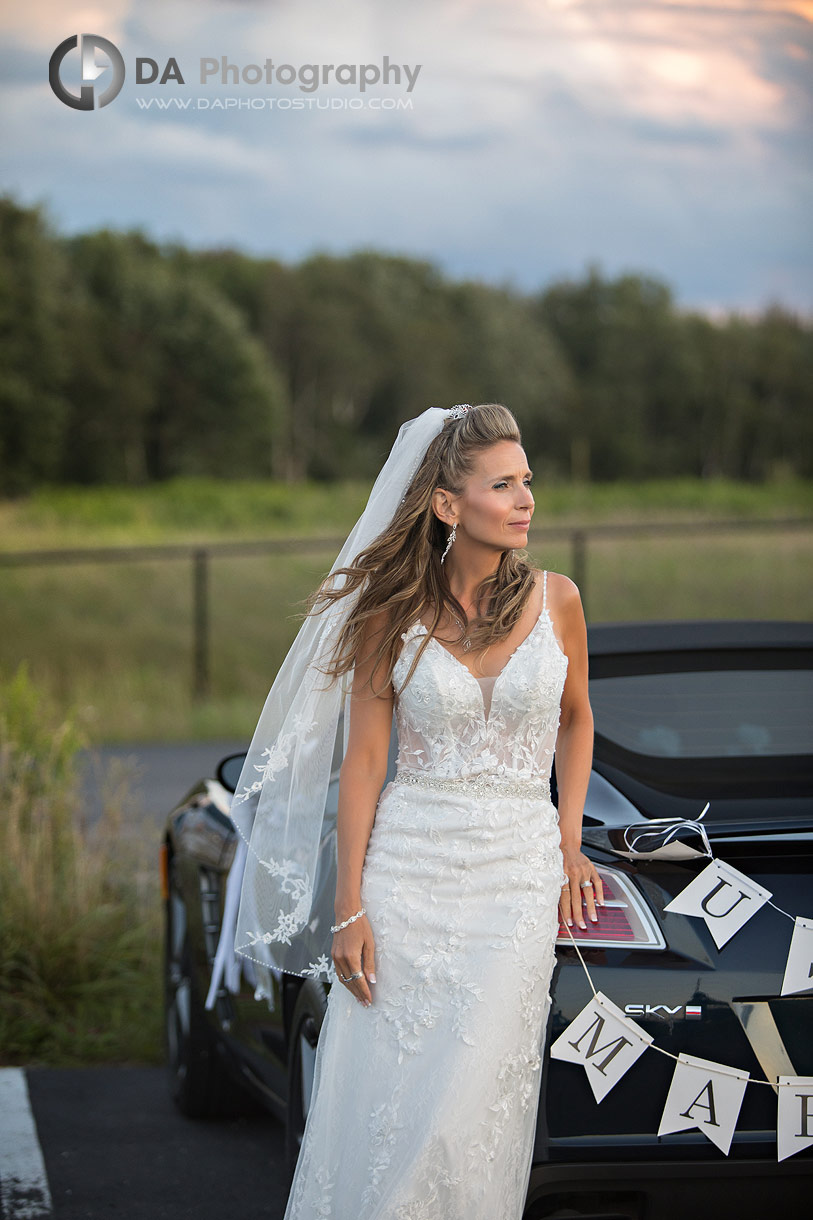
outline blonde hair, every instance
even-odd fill
[[[437,517],[431,503],[434,490],[439,487],[459,495],[474,469],[477,454],[503,440],[521,443],[521,433],[513,414],[501,403],[478,404],[459,419],[449,418],[429,446],[420,465],[386,530],[358,555],[352,565],[328,574],[306,601],[307,614],[320,612],[330,603],[359,589],[359,596],[334,645],[331,661],[323,672],[337,677],[353,668],[359,656],[366,622],[386,608],[386,626],[381,634],[373,672],[386,659],[385,688],[392,679],[401,634],[430,608],[434,619],[403,683],[407,684],[445,609],[463,620],[465,611],[451,592],[441,558],[447,542],[444,523]],[[473,648],[482,648],[506,637],[518,621],[536,578],[525,549],[512,548],[503,551],[496,571],[479,583],[473,604],[487,603],[486,614],[473,619],[469,635]],[[334,578],[341,574],[348,578],[340,588],[334,588]]]

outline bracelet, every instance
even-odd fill
[[[362,915],[365,914],[365,909],[363,906],[357,913],[338,925],[331,926],[330,931],[334,934],[356,920]]]

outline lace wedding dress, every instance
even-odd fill
[[[545,571],[541,614],[496,678],[480,680],[443,645],[433,638],[395,706],[399,746],[396,774],[379,798],[362,874],[361,898],[376,941],[376,974],[371,1007],[364,1008],[338,980],[332,986],[316,1054],[313,1093],[284,1220],[521,1220],[530,1172],[563,868],[556,810],[550,800],[549,782],[567,665],[547,608]],[[405,633],[393,677],[400,686],[426,627],[417,621]]]

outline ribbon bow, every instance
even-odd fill
[[[696,819],[668,818],[652,819],[648,824],[648,829],[638,832],[631,842],[628,836],[637,829],[635,825],[627,826],[623,833],[624,840],[627,850],[631,853],[657,850],[657,848],[637,848],[640,841],[648,839],[660,839],[656,847],[663,847],[676,838],[680,831],[687,829],[697,834],[703,843],[705,850],[703,854],[713,857],[706,830],[700,822],[711,805],[709,801]],[[669,827],[665,830],[650,829],[655,826]]]

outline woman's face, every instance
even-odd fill
[[[439,507],[449,510],[438,514],[450,525],[457,521],[456,544],[465,538],[501,551],[514,547],[524,547],[527,542],[528,527],[535,507],[530,485],[532,476],[523,448],[518,442],[505,440],[477,453],[474,469],[459,496],[449,496]]]

